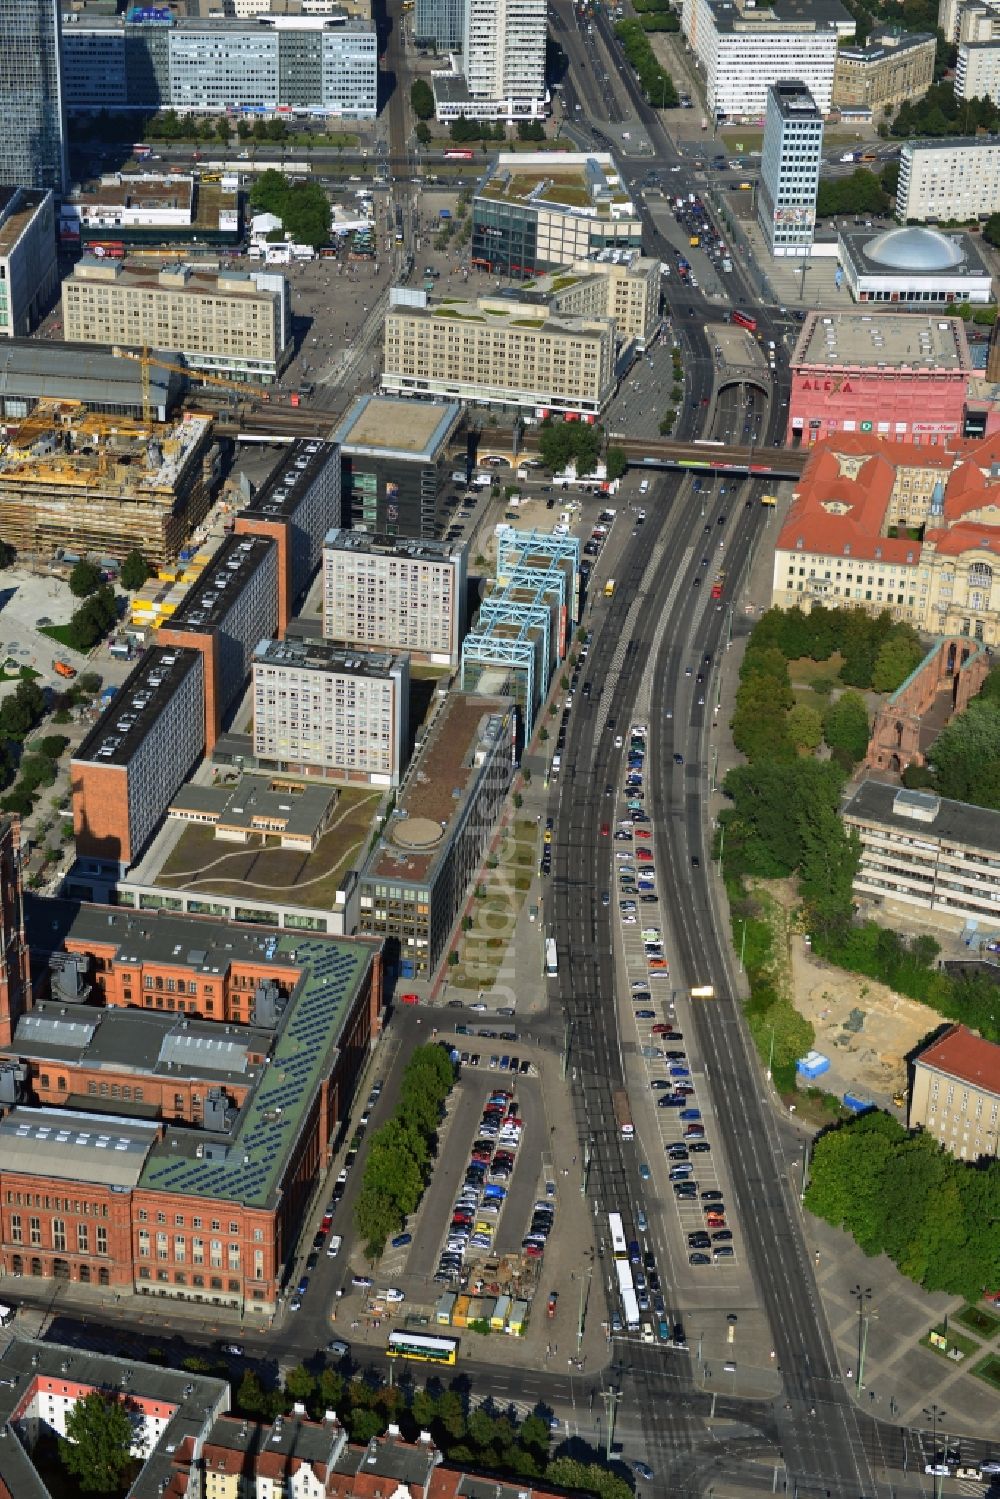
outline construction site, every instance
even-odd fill
[[[220,455],[213,438],[213,419],[207,414],[189,412],[164,422],[91,412],[76,402],[40,402],[10,434],[0,456],[0,534],[22,555],[45,565],[59,558],[65,561],[92,554],[119,562],[137,548],[155,568],[174,558],[193,529],[205,518],[220,471]]]

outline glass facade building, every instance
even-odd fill
[[[60,72],[60,14],[58,0],[0,0],[0,185],[50,188],[61,192],[66,180],[64,116]]]

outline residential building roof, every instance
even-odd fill
[[[1000,1096],[1000,1045],[983,1039],[961,1024],[955,1024],[916,1056],[916,1065],[927,1067],[970,1084],[981,1090]]]

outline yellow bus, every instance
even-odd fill
[[[386,1351],[389,1358],[397,1357],[412,1361],[451,1365],[455,1364],[459,1345],[458,1340],[448,1337],[413,1334],[401,1331],[390,1332]]]
[[[614,596],[616,584],[614,578],[609,578],[604,585],[604,596],[607,598],[611,598]]]
[[[777,503],[777,497],[772,494],[761,494],[761,504],[764,506],[775,507]]]
[[[713,985],[701,985],[692,987],[690,991],[691,998],[713,999],[715,996],[715,991]]]

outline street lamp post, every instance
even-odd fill
[[[872,1291],[870,1287],[864,1288],[859,1284],[853,1288],[852,1293],[858,1300],[859,1323],[858,1340],[858,1369],[857,1386],[859,1394],[863,1389],[864,1363],[866,1354],[868,1322],[870,1313],[869,1309],[872,1296]]]
[[[932,1421],[932,1455],[935,1468],[938,1464],[938,1442],[937,1437],[939,1421],[943,1420],[947,1412],[934,1403],[924,1409],[924,1415]],[[934,1489],[935,1499],[940,1499],[941,1493],[941,1475],[935,1473]]]

